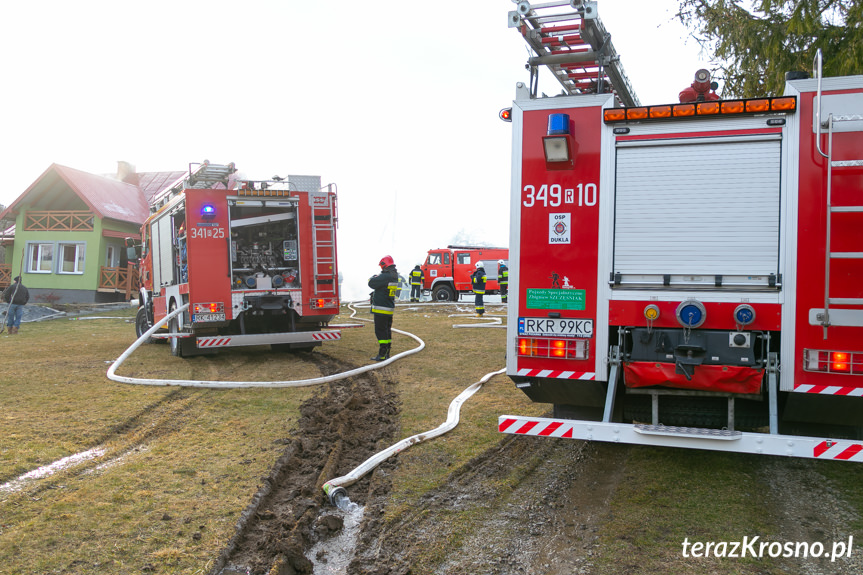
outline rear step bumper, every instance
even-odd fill
[[[824,460],[863,461],[863,442],[853,440],[792,436],[774,434],[652,425],[614,423],[503,415],[499,419],[499,432],[507,434],[574,439],[618,443],[699,449],[730,452],[788,456]]]
[[[196,344],[199,349],[209,349],[261,345],[300,343],[310,343],[342,339],[340,331],[332,331],[299,332],[215,336],[197,337]],[[194,338],[194,334],[184,333],[165,333],[163,334],[153,334],[153,338],[165,339],[173,337],[186,338]]]

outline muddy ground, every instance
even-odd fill
[[[358,539],[346,565],[331,563],[328,552],[309,553],[314,544],[336,537],[342,529],[345,514],[328,503],[320,487],[327,480],[344,475],[378,451],[397,442],[398,401],[391,372],[385,369],[324,386],[302,407],[302,417],[282,455],[238,523],[237,532],[220,555],[209,575],[283,575],[333,573],[372,575],[403,575],[422,573],[449,575],[486,575],[522,574],[565,575],[602,573],[599,531],[612,512],[609,503],[626,469],[632,446],[525,437],[504,436],[499,444],[451,473],[445,485],[426,494],[417,505],[383,522],[389,501],[390,477],[399,460],[396,456],[349,488],[350,498],[364,507]],[[838,494],[826,489],[808,461],[765,457],[756,472],[770,489],[764,511],[790,541],[847,541],[853,516]],[[741,571],[710,567],[704,573],[791,573],[807,575],[849,575],[863,572],[859,548],[851,557],[836,562],[775,559],[769,569],[749,566]],[[345,369],[326,356],[311,354],[324,375]],[[693,565],[681,556],[677,565],[669,565],[669,572],[690,573]],[[638,552],[617,572],[640,573]]]

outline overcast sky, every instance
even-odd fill
[[[498,120],[498,111],[512,103],[516,82],[528,82],[526,44],[516,30],[507,27],[507,12],[516,8],[510,0],[359,2],[355,0],[142,1],[98,0],[31,0],[4,4],[0,68],[4,80],[0,120],[0,151],[7,167],[0,203],[11,204],[52,162],[97,174],[115,173],[117,160],[129,161],[140,171],[185,170],[190,162],[236,163],[241,175],[260,179],[289,174],[321,175],[323,183],[337,183],[339,194],[339,265],[345,276],[345,298],[365,297],[367,280],[382,255],[391,254],[403,275],[424,259],[426,251],[456,241],[475,241],[502,247],[508,244],[511,125]],[[710,64],[674,18],[676,0],[598,0],[598,11],[642,104],[671,103],[692,80],[695,71]],[[544,77],[539,91],[559,93],[558,83]]]

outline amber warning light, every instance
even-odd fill
[[[500,109],[499,115],[500,119],[507,122],[511,122],[512,120],[512,108],[505,108],[501,110]]]
[[[703,116],[727,116],[731,115],[784,112],[792,113],[796,111],[796,97],[792,96],[785,97],[763,98],[744,100],[730,100],[686,103],[643,107],[617,108],[611,108],[604,110],[603,118],[606,123],[625,121],[637,121],[667,119],[679,119]]]

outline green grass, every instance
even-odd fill
[[[100,445],[108,452],[89,465],[62,471],[19,492],[0,493],[0,573],[137,573],[148,567],[159,573],[204,573],[231,536],[240,514],[283,449],[283,440],[297,424],[299,405],[313,393],[314,387],[217,390],[121,384],[106,379],[108,365],[134,341],[134,309],[109,313],[118,319],[70,321],[66,318],[25,325],[18,336],[0,335],[0,402],[0,484],[36,468]],[[445,421],[448,405],[465,387],[503,366],[504,330],[452,329],[460,320],[446,317],[454,308],[448,307],[397,312],[395,327],[416,333],[426,341],[427,349],[386,368],[402,401],[402,437],[435,428]],[[491,381],[463,406],[461,424],[447,436],[415,446],[399,456],[402,464],[395,475],[396,497],[405,504],[443,482],[447,473],[501,440],[495,428],[498,412],[536,408],[502,376]],[[145,378],[277,381],[318,377],[319,371],[299,354],[279,354],[262,347],[185,360],[171,356],[166,344],[142,345],[118,370],[119,375]],[[315,351],[357,365],[366,365],[377,346],[371,325],[343,331],[342,341],[326,343]],[[415,340],[396,334],[393,353],[416,347]],[[337,323],[357,323],[345,309]]]
[[[0,494],[0,573],[140,573],[145,568],[157,573],[204,574],[234,531],[234,526],[297,424],[299,406],[314,393],[314,388],[195,389],[114,383],[106,378],[107,367],[134,339],[133,309],[111,313],[119,319],[70,321],[62,319],[24,325],[19,336],[0,335],[0,483],[69,455],[102,445],[108,452],[90,465],[63,471],[20,492]],[[744,535],[783,538],[771,515],[762,511],[768,503],[759,457],[701,451],[634,447],[629,451],[626,470],[610,501],[610,512],[599,532],[601,547],[594,561],[600,572],[615,575],[635,573],[779,573],[772,561],[724,560],[679,561],[683,539],[707,541],[740,540]],[[401,438],[435,428],[445,421],[448,404],[469,385],[504,366],[505,329],[453,329],[466,319],[448,317],[452,306],[397,311],[394,326],[424,338],[427,348],[384,369],[401,401]],[[504,375],[493,378],[462,407],[460,424],[450,433],[402,452],[391,475],[393,488],[385,522],[416,505],[424,494],[445,484],[450,474],[500,441],[496,420],[500,414],[543,415],[549,406],[531,403]],[[186,360],[172,357],[166,345],[144,345],[118,370],[121,375],[162,378],[278,381],[318,376],[318,370],[299,354],[279,354],[260,347]],[[863,526],[863,466],[846,463],[811,462],[857,517],[854,530]],[[366,365],[377,347],[371,325],[344,331],[339,342],[329,342],[315,351],[357,365]],[[452,536],[423,558],[429,568],[483,520],[481,507],[452,514]],[[495,492],[505,495],[535,463],[527,460],[491,485]],[[417,346],[412,339],[395,334],[393,354]],[[351,322],[345,309],[337,322]]]

